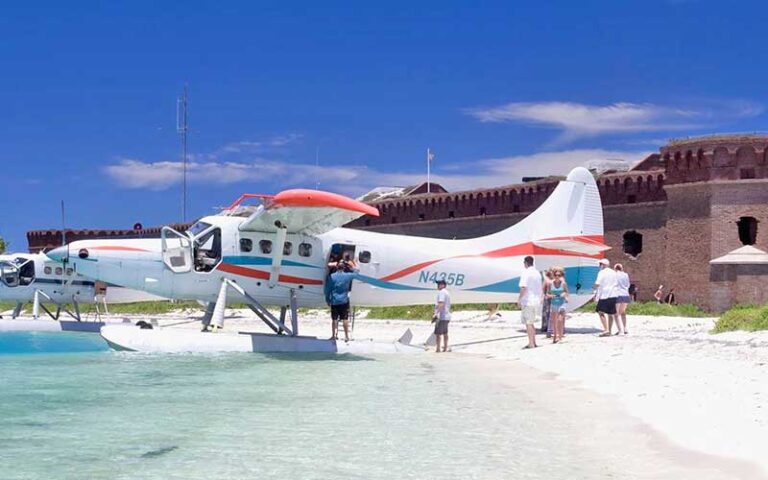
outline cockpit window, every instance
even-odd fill
[[[195,236],[199,234],[208,228],[211,227],[211,224],[204,222],[197,222],[191,226],[187,231],[189,233],[193,236]]]

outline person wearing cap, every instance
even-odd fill
[[[438,292],[432,322],[435,323],[434,333],[436,337],[436,353],[446,352],[448,348],[448,327],[451,317],[451,302],[450,295],[446,288],[446,282],[443,278],[436,281]],[[441,338],[443,347],[441,351]]]
[[[525,349],[537,348],[535,337],[535,325],[537,318],[542,313],[542,304],[543,290],[541,273],[534,266],[534,259],[531,255],[524,258],[524,270],[520,277],[519,283],[520,289],[518,300],[518,304],[521,310],[521,320],[526,326],[526,331],[528,339],[528,344]]]
[[[598,314],[604,330],[600,335],[601,337],[610,336],[616,312],[616,305],[618,294],[618,286],[616,272],[610,268],[610,261],[606,258],[599,260],[599,266],[600,270],[598,274],[593,287],[597,304],[596,310]]]

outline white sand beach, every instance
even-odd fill
[[[736,332],[714,335],[709,333],[716,319],[710,318],[647,317],[629,317],[629,336],[597,337],[599,322],[595,314],[580,313],[571,315],[566,322],[566,337],[562,343],[553,346],[543,335],[539,337],[540,349],[523,350],[525,335],[519,322],[519,312],[502,312],[500,316],[488,321],[486,312],[455,312],[450,333],[452,352],[447,355],[471,354],[505,362],[519,362],[548,374],[556,381],[566,381],[616,400],[617,406],[667,437],[671,443],[691,450],[754,463],[768,473],[768,460],[764,443],[768,435],[768,332]],[[422,342],[429,337],[432,326],[424,321],[362,319],[358,317],[352,337],[394,341],[408,328],[414,333],[414,342]],[[328,336],[330,328],[327,313],[317,311],[302,317],[302,334]],[[248,311],[231,311],[226,329],[264,330],[263,325]],[[175,324],[179,327],[197,328],[197,323],[185,323],[178,315],[156,316],[161,325]],[[487,367],[495,375],[506,363],[488,361]]]

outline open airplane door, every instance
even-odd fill
[[[166,226],[161,229],[161,238],[162,258],[164,263],[169,269],[175,273],[183,273],[191,271],[192,267],[192,241],[187,235],[179,232],[170,227]]]

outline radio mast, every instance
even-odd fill
[[[182,164],[183,168],[182,189],[182,222],[185,223],[187,218],[187,165],[188,161],[187,148],[188,118],[188,98],[187,85],[185,84],[182,97],[177,99],[177,131],[180,135]]]

